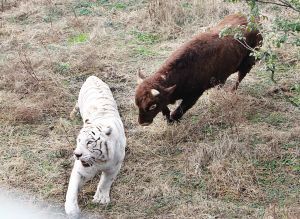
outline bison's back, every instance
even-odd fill
[[[247,20],[245,16],[237,14],[235,14],[227,16],[213,28],[211,29],[216,31],[220,31],[224,28],[228,26],[229,27],[246,26],[247,24]]]
[[[159,71],[160,73],[167,72],[167,77],[172,83],[177,84],[179,95],[185,95],[185,93],[193,93],[197,91],[201,92],[219,83],[224,83],[228,76],[238,70],[240,65],[249,55],[251,51],[231,36],[220,38],[219,33],[224,27],[229,26],[247,25],[247,21],[246,18],[240,15],[230,15],[225,18],[218,25],[207,32],[198,34],[191,40],[175,51],[167,60]],[[245,32],[245,35],[247,44],[253,47],[257,46],[258,42],[261,38],[256,30],[252,32]],[[175,98],[180,98],[177,94]]]

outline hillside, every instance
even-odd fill
[[[140,67],[149,75],[153,74],[170,54],[174,50],[197,33],[203,31],[219,22],[225,15],[238,12],[247,13],[247,5],[225,3],[221,0],[170,1],[156,0],[25,0],[2,0],[0,19],[0,151],[0,185],[9,188],[16,188],[62,207],[73,162],[72,154],[75,147],[75,138],[82,125],[80,118],[71,122],[69,115],[76,101],[80,86],[89,75],[96,75],[110,85],[125,126],[128,143],[124,165],[112,188],[111,203],[106,206],[92,204],[92,200],[98,181],[97,177],[85,186],[79,197],[80,206],[84,213],[109,218],[269,218],[300,218],[300,150],[300,110],[287,101],[286,97],[300,102],[300,48],[289,46],[277,49],[281,59],[275,77],[279,86],[285,89],[284,97],[276,88],[263,64],[259,62],[245,78],[235,93],[228,91],[236,79],[236,75],[231,76],[224,88],[208,90],[178,124],[168,126],[160,114],[149,127],[139,126],[137,120],[138,112],[134,102],[137,72]],[[270,20],[262,20],[266,28],[278,12],[285,16],[295,16],[292,11],[284,10],[280,11],[274,6],[265,5],[261,10]]]

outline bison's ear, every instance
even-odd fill
[[[140,68],[138,71],[137,77],[138,75],[137,82],[139,84],[141,84],[146,77],[145,78],[144,74]]]
[[[170,87],[164,89],[166,93],[170,94],[169,95],[173,93],[175,91],[176,87],[176,85],[174,85]]]

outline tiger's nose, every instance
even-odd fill
[[[78,153],[74,152],[74,154],[78,160],[82,155],[82,153]]]

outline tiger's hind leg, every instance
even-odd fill
[[[79,112],[79,107],[77,102],[76,104],[72,110],[69,116],[71,120],[74,120],[77,114],[78,116]]]

